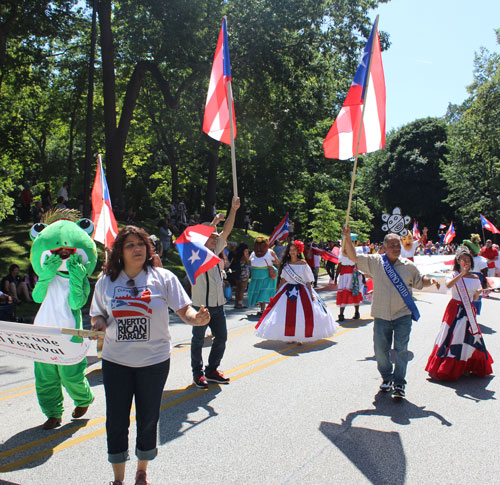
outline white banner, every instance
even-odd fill
[[[83,343],[73,343],[70,341],[72,337],[67,335],[63,335],[61,328],[37,326],[25,324],[0,321],[0,350],[10,354],[28,358],[33,361],[62,365],[73,365],[83,360],[86,356],[91,344],[90,339],[83,339]]]

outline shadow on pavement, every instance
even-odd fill
[[[160,446],[181,436],[185,433],[214,417],[219,415],[209,403],[222,391],[221,386],[228,387],[227,385],[220,385],[211,383],[208,390],[198,390],[193,386],[195,396],[191,397],[193,393],[185,395],[186,399],[182,402],[162,410],[161,411],[158,425]],[[191,414],[199,412],[201,410],[205,411],[204,417],[194,419],[189,417]],[[164,391],[162,400],[166,399],[171,391]],[[174,397],[173,402],[179,402]]]
[[[254,344],[254,347],[266,350],[272,350],[283,355],[294,356],[307,353],[320,351],[331,347],[338,344],[334,341],[322,339],[315,342],[306,342],[301,345],[294,343],[287,344],[286,342],[275,340],[266,340]]]
[[[375,355],[371,356],[370,356],[363,358],[365,359],[359,359],[358,362],[371,361],[376,361]],[[390,356],[391,362],[394,363],[395,363],[395,358],[394,349],[391,349]],[[413,352],[409,351],[408,352],[408,362],[412,360],[413,360],[414,356]]]
[[[34,468],[44,463],[50,459],[53,453],[53,449],[72,437],[78,430],[86,425],[89,419],[82,419],[71,421],[64,425],[53,430],[42,430],[41,426],[45,418],[42,414],[40,425],[20,432],[10,438],[2,444],[2,452],[4,453],[12,449],[21,448],[18,453],[14,453],[7,458],[0,460],[0,470],[7,471],[6,468],[10,471]],[[29,444],[38,440],[43,441],[40,444],[41,451],[38,459],[25,463],[22,462],[22,458],[26,456],[26,450],[23,449],[25,445]],[[38,453],[35,448],[27,454]],[[20,462],[17,466],[15,463],[18,458]],[[8,464],[14,463],[12,469]]]
[[[479,324],[480,329],[483,334],[485,334],[489,335],[497,333],[496,330],[495,330],[490,327],[486,326],[482,324]]]
[[[487,386],[494,377],[493,375],[482,377],[473,375],[460,377],[458,381],[451,382],[447,381],[441,381],[430,377],[426,380],[430,383],[439,385],[453,389],[458,396],[478,402],[485,400],[496,400],[494,391],[486,389]]]
[[[366,428],[353,426],[354,420],[360,416],[387,416],[395,423],[402,425],[410,425],[412,419],[434,417],[440,421],[442,425],[451,426],[452,424],[436,412],[426,410],[424,406],[420,407],[406,400],[394,402],[389,393],[379,392],[375,397],[374,408],[356,411],[348,414],[341,424],[326,422],[321,422],[319,429],[360,471],[372,484],[405,484],[406,466],[406,458],[399,433],[382,431]]]
[[[406,467],[406,459],[399,432],[386,432],[365,428],[352,427],[346,424],[341,425],[328,422],[321,422],[319,429],[359,470],[371,484],[401,484],[405,483]]]

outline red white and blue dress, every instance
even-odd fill
[[[340,273],[338,280],[338,289],[336,303],[338,307],[355,306],[359,305],[363,300],[363,281],[361,273],[357,269],[353,261],[351,260],[340,251],[339,256],[339,263],[341,264]],[[355,249],[358,253],[358,248]]]
[[[313,273],[307,264],[292,264],[288,263],[283,268],[281,276],[286,282],[271,300],[256,326],[256,335],[261,338],[269,340],[276,340],[294,342],[301,342],[314,341],[333,336],[338,328],[338,324],[329,312],[325,304],[318,294],[313,289],[312,291],[316,299],[312,300],[306,284],[314,281]]]
[[[431,376],[442,380],[455,381],[465,373],[471,373],[482,377],[492,373],[492,366],[493,360],[486,349],[482,334],[476,320],[476,308],[470,303],[474,294],[481,286],[480,280],[475,278],[461,278],[452,289],[452,298],[448,304],[443,317],[443,321],[432,351],[425,369]],[[461,291],[456,287],[463,284]]]

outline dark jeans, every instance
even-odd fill
[[[133,396],[135,399],[137,429],[136,448],[136,455],[139,460],[153,460],[157,454],[157,426],[163,389],[169,372],[170,358],[158,364],[138,368],[129,367],[103,360],[102,365],[103,380],[106,398],[106,422],[108,453],[108,459],[110,463],[122,463],[128,460],[128,431],[130,423],[130,413]]]
[[[203,365],[202,350],[207,327],[210,327],[214,338],[209,356],[208,363],[205,370],[205,374],[209,374],[218,368],[224,354],[227,337],[226,317],[225,315],[224,306],[219,306],[215,307],[208,307],[211,319],[207,325],[203,326],[194,326],[192,329],[191,354],[191,362],[193,377],[197,378],[203,375]]]
[[[406,384],[405,378],[408,360],[408,346],[412,324],[412,319],[411,315],[406,315],[391,321],[378,318],[374,318],[374,347],[377,364],[378,369],[384,381],[392,381],[397,385],[402,385]],[[390,357],[390,351],[394,339],[395,364],[393,369]]]

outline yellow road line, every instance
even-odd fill
[[[29,388],[34,386],[34,384],[30,384],[23,386],[0,392],[0,395],[10,394],[11,393],[21,390]]]
[[[331,340],[366,323],[364,315],[361,320],[353,321],[354,325],[344,328],[329,339],[324,339],[300,346],[296,344],[288,348],[286,353],[281,355],[280,353],[275,351],[265,356],[229,370],[228,374],[233,373],[243,368],[253,367],[230,378],[234,381],[280,362],[290,357],[295,356],[301,352],[315,347],[319,345],[324,341]],[[7,472],[46,456],[49,456],[55,453],[89,440],[105,433],[105,426],[99,429],[79,437],[68,440],[52,448],[40,451],[0,467],[0,472]],[[18,453],[53,440],[57,438],[71,433],[75,431],[75,426],[68,429],[54,434],[49,437],[38,440],[0,453],[0,458],[4,458]],[[187,394],[176,399],[170,400],[160,406],[160,410],[164,410],[203,394],[207,390],[196,389],[195,391]],[[79,429],[84,429],[105,421],[105,416],[89,421]],[[171,391],[168,391],[167,399],[175,395],[182,393],[192,387],[192,384],[183,388]],[[255,363],[261,362],[273,357],[277,357],[275,359],[255,367]],[[130,421],[135,422],[135,415],[130,417]]]

